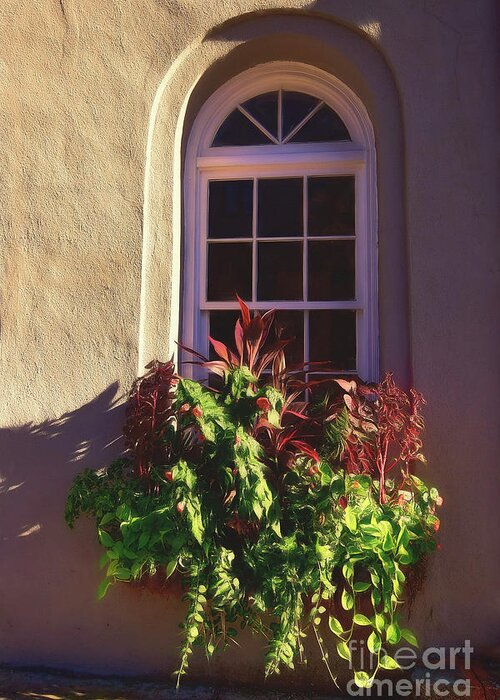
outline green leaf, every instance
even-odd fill
[[[387,655],[383,655],[385,656],[382,656],[379,662],[380,667],[387,670],[396,670],[400,668],[399,664],[395,661],[395,659]]]
[[[100,529],[101,528],[103,527],[115,518],[115,513],[111,513],[107,512],[102,518],[99,524]]]
[[[104,530],[99,529],[98,535],[99,537],[100,542],[104,547],[108,548],[112,548],[115,544],[115,543],[111,536]]]
[[[130,580],[131,576],[131,572],[130,569],[123,567],[119,567],[115,572],[115,574],[114,574],[117,579],[125,581]]]
[[[337,635],[335,636],[340,636],[344,634],[344,631],[342,626],[338,619],[333,616],[329,616],[329,622],[328,620],[329,627],[333,634]]]
[[[402,637],[413,646],[418,647],[418,642],[415,636],[412,631],[406,628],[402,628],[400,631],[401,633],[401,637]]]
[[[107,591],[109,587],[112,583],[112,579],[108,578],[104,578],[100,583],[97,590],[97,597],[99,600],[101,599],[105,596]]]
[[[345,522],[350,531],[354,533],[357,529],[357,519],[355,513],[348,506],[344,513]]]
[[[363,582],[357,582],[359,583],[355,583],[353,587],[355,592],[363,592],[369,589],[371,584]]]
[[[373,625],[369,618],[362,614],[358,613],[354,615],[353,620],[355,624],[362,626],[369,626]]]
[[[139,550],[143,549],[147,544],[150,538],[150,533],[148,532],[142,532],[139,538],[138,547]]]
[[[353,578],[354,574],[354,567],[351,561],[347,561],[343,566],[342,569],[342,573],[344,577],[347,581],[349,581]]]
[[[381,632],[385,629],[386,623],[384,616],[380,613],[376,613],[375,618],[375,625],[378,631]]]
[[[279,521],[274,521],[271,523],[271,527],[278,537],[282,537],[281,529]]]
[[[370,524],[363,524],[360,526],[363,532],[373,537],[379,537],[381,533],[379,529],[375,526]]]
[[[365,688],[371,687],[372,683],[372,679],[370,677],[366,672],[362,671],[356,671],[354,675],[354,679],[357,686],[361,688]]]
[[[177,563],[177,559],[174,559],[167,564],[166,569],[166,578],[168,579],[173,574],[176,569]]]
[[[392,535],[388,532],[385,536],[383,542],[382,547],[384,551],[385,552],[393,550],[395,545]]]
[[[199,593],[203,594],[207,592],[207,587],[204,585],[202,584],[198,586],[198,591]]]
[[[367,642],[367,646],[369,650],[372,654],[376,654],[380,651],[381,645],[381,640],[378,634],[373,631],[369,636]]]
[[[354,599],[351,593],[346,589],[344,589],[342,593],[341,600],[342,607],[343,607],[345,611],[352,609],[354,605]]]
[[[126,521],[129,520],[131,514],[131,510],[129,505],[125,503],[121,503],[118,507],[116,511],[116,515],[118,519],[122,521]]]
[[[388,627],[386,633],[386,639],[389,644],[397,644],[401,637],[401,632],[397,623],[393,622]]]
[[[346,660],[350,661],[351,657],[350,651],[348,645],[343,641],[337,643],[336,647],[338,655],[342,658]]]

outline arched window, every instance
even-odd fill
[[[199,112],[190,135],[186,159],[184,255],[181,336],[184,343],[208,355],[207,335],[230,341],[237,312],[236,292],[254,309],[277,308],[279,321],[294,338],[287,351],[290,362],[330,360],[337,371],[376,380],[378,367],[375,155],[373,133],[367,113],[357,97],[343,84],[325,72],[299,63],[268,63],[240,74],[214,93]]]

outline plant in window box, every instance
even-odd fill
[[[334,681],[327,653],[332,644],[340,658],[351,661],[350,640],[361,634],[376,661],[370,674],[363,669],[355,672],[356,684],[369,687],[378,669],[397,669],[396,660],[385,651],[403,640],[416,645],[414,634],[401,626],[398,615],[408,574],[425,554],[434,549],[439,522],[435,512],[443,499],[410,471],[414,460],[424,461],[421,451],[421,396],[413,390],[408,394],[397,387],[389,374],[378,386],[337,379],[338,395],[327,394],[319,404],[298,401],[306,386],[286,371],[283,351],[286,341],[267,342],[274,312],[252,315],[240,299],[241,315],[235,326],[235,351],[211,338],[218,360],[210,361],[195,352],[197,362],[222,378],[218,391],[176,374],[172,363],[154,362],[145,376],[136,380],[129,395],[124,432],[128,449],[125,456],[99,472],[87,470],[76,477],[67,501],[66,520],[71,527],[81,513],[96,518],[99,539],[105,551],[100,562],[105,574],[97,595],[102,598],[112,582],[137,580],[162,571],[171,582],[173,575],[182,579],[187,604],[177,681],[186,673],[193,647],[202,645],[208,658],[235,639],[238,627],[248,627],[267,638],[266,675],[304,660],[303,638],[311,633],[318,643],[325,666]],[[329,642],[323,637],[323,619],[332,633]],[[263,374],[269,367],[272,371],[266,381]]]

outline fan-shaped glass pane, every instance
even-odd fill
[[[244,102],[241,106],[268,131],[276,138],[278,138],[278,92],[276,91],[259,95]]]
[[[244,115],[237,109],[227,117],[219,128],[211,145],[216,147],[225,146],[234,146],[257,145],[267,144],[271,143],[267,136]]]
[[[318,98],[302,93],[290,91],[283,91],[282,96],[282,135],[283,139],[309,114],[313,111],[320,101]]]
[[[319,142],[350,140],[350,136],[345,125],[336,112],[326,105],[323,105],[303,126],[290,140],[291,143]]]

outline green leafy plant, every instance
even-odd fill
[[[181,577],[187,603],[177,680],[186,673],[194,646],[202,646],[208,658],[235,640],[239,628],[248,627],[266,638],[265,673],[270,674],[305,660],[304,639],[310,632],[318,643],[322,658],[333,680],[328,651],[332,641],[339,657],[352,662],[350,641],[361,636],[376,659],[373,672],[355,671],[356,684],[369,687],[378,669],[397,669],[396,660],[384,650],[404,641],[417,645],[413,632],[401,626],[398,610],[402,603],[408,573],[435,544],[439,521],[434,511],[443,502],[436,489],[427,487],[411,470],[414,460],[424,461],[421,451],[422,397],[413,390],[408,394],[397,387],[389,374],[377,386],[339,379],[320,403],[303,400],[310,388],[286,370],[284,356],[285,340],[269,341],[274,312],[252,315],[240,299],[242,314],[235,327],[235,350],[210,338],[218,359],[212,362],[195,352],[196,361],[220,377],[219,389],[176,375],[173,363],[151,363],[147,375],[135,381],[129,396],[124,431],[128,452],[121,458],[100,471],[87,470],[76,477],[67,500],[66,519],[70,527],[82,513],[96,518],[99,541],[105,550],[100,563],[105,575],[97,593],[102,598],[113,582],[137,580],[161,571],[168,581]],[[328,628],[332,636],[326,642],[323,630]]]

